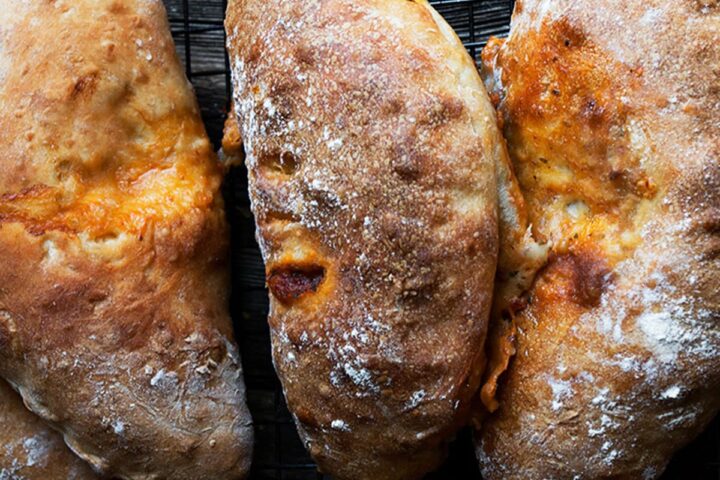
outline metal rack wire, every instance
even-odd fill
[[[247,195],[246,172],[242,168],[231,171],[226,182],[225,194],[232,234],[233,289],[231,303],[231,311],[242,353],[248,399],[256,430],[256,445],[251,478],[255,480],[330,480],[327,476],[320,475],[299,440],[271,362],[269,334],[266,319],[268,309],[263,265],[254,237],[254,226]],[[215,145],[219,145],[231,90],[229,67],[225,51],[223,21],[227,0],[165,0],[177,49],[196,91],[209,135]],[[430,0],[435,7],[455,29],[471,55],[476,58],[490,35],[501,36],[507,34],[514,0]],[[680,454],[672,464],[664,478],[720,479],[720,429],[717,422],[697,442]],[[479,479],[468,432],[462,432],[453,446],[446,466],[429,478],[436,479]]]

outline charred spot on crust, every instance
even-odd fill
[[[602,259],[594,257],[591,252],[583,252],[579,253],[571,253],[563,255],[555,260],[558,265],[565,273],[569,281],[570,293],[572,300],[579,305],[587,307],[595,307],[599,305],[600,298],[607,287],[611,279],[611,271]]]
[[[63,181],[67,179],[72,173],[74,168],[71,159],[62,159],[57,162],[55,167],[56,177],[58,181]]]
[[[411,154],[404,154],[393,158],[392,165],[393,171],[402,178],[408,180],[414,180],[418,178],[420,174],[420,167]]]
[[[208,354],[208,362],[207,362],[210,367],[213,367],[221,364],[228,354],[227,349],[227,345],[223,342],[218,341],[209,349]]]
[[[657,192],[657,186],[653,180],[644,172],[637,169],[617,168],[612,168],[608,174],[608,178],[613,185],[624,192],[629,192],[638,197],[645,198],[652,198]]]
[[[313,411],[300,405],[297,405],[294,410],[294,413],[299,422],[307,426],[310,426],[318,428],[321,427],[321,422],[317,418]]]
[[[317,265],[310,265],[302,266],[292,265],[290,266],[284,266],[273,269],[268,277],[267,283],[272,294],[283,304],[288,304],[293,302],[303,295],[309,293],[317,291],[325,276],[325,269]]]
[[[11,340],[10,323],[12,320],[12,316],[8,311],[4,310],[0,310],[0,347],[6,347],[10,344]]]
[[[248,51],[247,62],[252,63],[256,62],[260,57],[262,53],[261,39],[256,39],[250,46]]]
[[[575,288],[576,298],[579,303],[590,306],[597,306],[607,284],[608,276],[608,271],[605,265],[589,260],[583,259],[578,264],[579,270],[575,278]]]
[[[459,99],[455,97],[449,96],[445,96],[440,99],[440,114],[443,120],[450,120],[460,118],[463,114],[465,107],[464,103]]]
[[[266,219],[270,222],[289,222],[294,223],[299,221],[299,217],[291,212],[278,210],[270,210],[266,215]]]
[[[624,182],[628,172],[627,171],[626,169],[613,169],[608,173],[608,177],[611,182],[620,183]]]
[[[708,239],[703,241],[703,250],[702,259],[706,261],[711,261],[720,257],[720,210],[716,209],[711,209],[702,215],[698,221],[696,229],[699,228],[699,233],[702,235],[709,235]]]
[[[570,48],[582,47],[586,41],[585,33],[576,25],[573,24],[568,20],[564,18],[556,22],[555,21],[557,35],[561,39],[564,46]]]
[[[708,209],[700,218],[699,222],[701,227],[704,232],[716,235],[720,234],[720,209]]]
[[[381,107],[381,112],[390,115],[398,115],[402,113],[406,110],[406,106],[404,101],[400,98],[396,97],[389,97],[382,100]]]
[[[502,314],[507,315],[507,319],[511,319],[512,315],[516,314],[528,307],[529,301],[528,297],[524,296],[520,297],[515,297],[511,300],[507,311]]]
[[[449,123],[462,117],[465,107],[463,101],[453,96],[447,95],[439,95],[417,118],[418,125],[428,125],[437,126]]]
[[[317,63],[316,56],[316,50],[310,46],[300,43],[302,44],[297,45],[294,54],[296,59],[302,64],[309,66],[313,66]]]
[[[300,168],[300,163],[297,157],[293,153],[286,151],[278,153],[261,154],[259,158],[259,163],[261,167],[275,172],[290,176],[296,172]]]
[[[437,288],[438,280],[438,273],[428,268],[418,268],[415,273],[403,279],[401,283],[401,290],[400,299],[404,302],[416,303],[424,300],[428,300],[432,298],[434,293]]]
[[[124,4],[124,2],[120,0],[112,2],[109,6],[108,4],[108,11],[114,14],[125,14],[128,10],[128,6]]]
[[[72,99],[81,95],[86,92],[92,94],[96,88],[98,77],[97,73],[93,73],[86,75],[82,76],[76,80],[74,84],[70,95]]]
[[[587,98],[584,102],[580,112],[581,117],[586,120],[588,125],[593,128],[598,128],[604,125],[606,116],[606,109],[593,98]]]
[[[720,0],[695,0],[694,5],[696,9],[702,13],[708,13],[716,9],[720,8]]]
[[[391,166],[394,173],[395,173],[405,180],[410,181],[419,179],[422,173],[423,167],[428,161],[427,156],[416,147],[413,137],[408,137],[396,144],[392,152]]]

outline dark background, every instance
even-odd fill
[[[268,304],[262,260],[254,238],[254,226],[247,195],[246,171],[239,167],[229,174],[225,190],[229,218],[232,226],[232,257],[233,273],[232,314],[242,354],[249,404],[255,422],[256,440],[252,479],[313,480],[330,478],[318,473],[298,438],[271,363],[269,334],[266,322]],[[224,46],[223,22],[225,6],[225,0],[165,0],[178,52],[185,65],[187,73],[195,88],[210,138],[219,147],[231,89]],[[490,35],[503,36],[508,32],[513,0],[430,1],[455,29],[471,54],[476,58]],[[716,420],[702,436],[675,456],[662,479],[707,479],[720,480],[720,420]],[[464,430],[458,435],[445,466],[428,479],[480,479],[472,448],[470,433]]]

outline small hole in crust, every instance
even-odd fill
[[[294,174],[299,168],[300,164],[298,159],[292,152],[285,151],[280,153],[261,155],[260,162],[261,167],[268,169],[274,172],[280,173],[288,176]]]
[[[292,265],[290,266],[284,266],[273,269],[267,280],[268,286],[272,294],[283,304],[289,304],[295,301],[302,296],[309,293],[316,292],[325,277],[325,269],[317,265]]]

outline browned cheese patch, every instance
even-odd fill
[[[642,83],[642,71],[613,61],[585,37],[584,32],[564,19],[551,23],[544,23],[540,29],[527,31],[526,48],[519,52],[502,48],[497,41],[485,52],[486,67],[492,69],[491,62],[496,61],[505,90],[502,99],[497,91],[493,97],[499,107],[511,157],[527,202],[529,218],[539,241],[553,241],[556,252],[566,251],[575,243],[591,239],[606,247],[600,251],[615,263],[634,250],[637,238],[623,237],[623,232],[633,230],[641,219],[643,201],[655,199],[659,187],[641,165],[643,157],[653,147],[633,120],[633,110],[621,100],[624,93],[618,85],[630,91]]]

